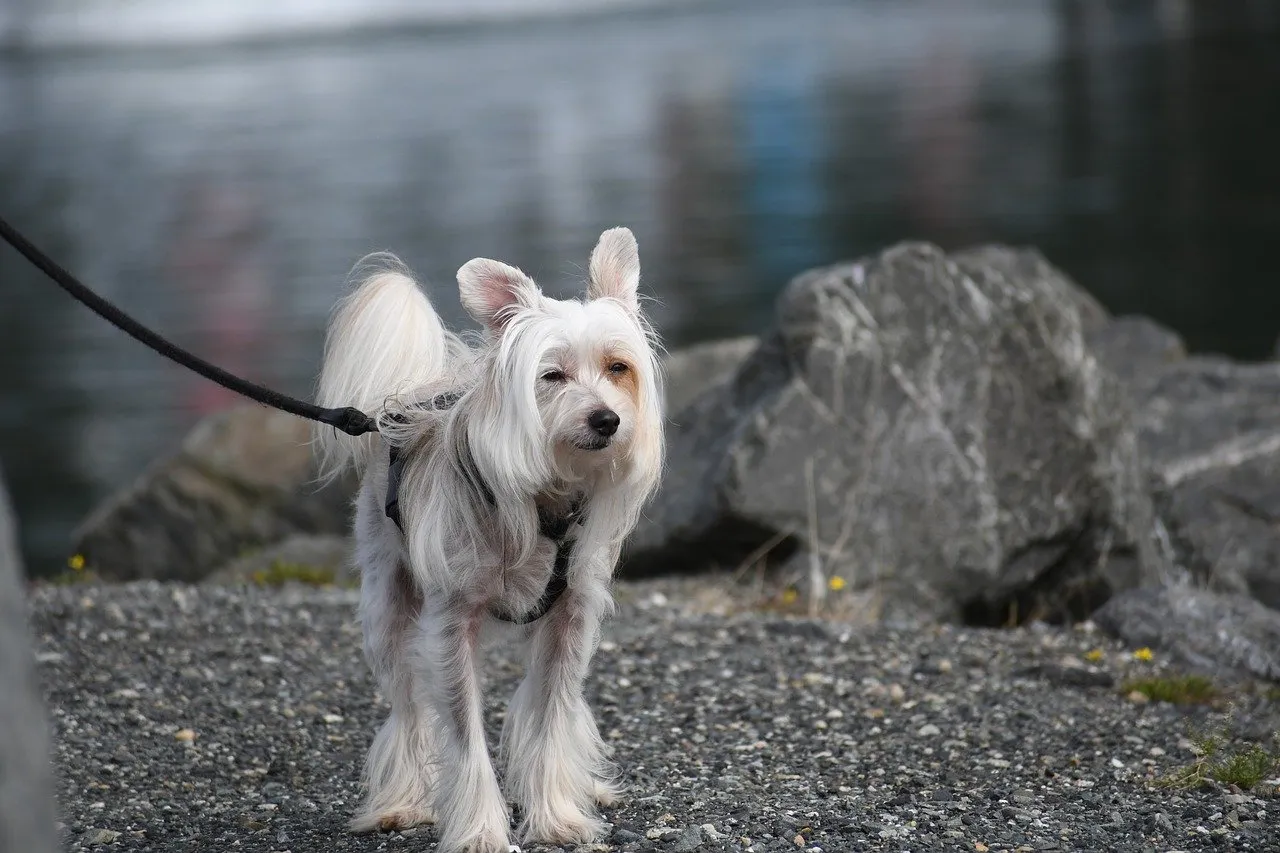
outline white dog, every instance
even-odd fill
[[[364,776],[369,795],[351,826],[356,831],[403,828],[436,820],[440,829],[439,851],[508,851],[511,817],[488,753],[478,666],[481,640],[508,622],[506,636],[527,651],[525,676],[509,705],[499,746],[508,790],[521,812],[520,839],[552,843],[588,842],[601,831],[596,805],[610,803],[616,795],[605,748],[582,692],[603,619],[612,606],[609,582],[623,542],[659,479],[664,449],[656,339],[638,304],[639,259],[635,239],[626,228],[604,232],[591,256],[585,299],[551,300],[522,271],[490,259],[472,259],[457,272],[462,304],[484,329],[472,345],[446,330],[423,292],[393,258],[366,276],[338,306],[330,324],[319,388],[321,406],[355,406],[378,419],[379,433],[354,439],[323,428],[316,434],[324,471],[333,475],[352,464],[363,474],[355,515],[356,559],[362,572],[361,611],[366,656],[392,709],[368,752]]]

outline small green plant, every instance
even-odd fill
[[[1228,744],[1228,732],[1224,729],[1216,733],[1194,734],[1190,738],[1197,754],[1196,759],[1191,765],[1160,780],[1164,786],[1185,789],[1195,789],[1203,786],[1210,780],[1226,785],[1233,785],[1246,791],[1280,770],[1280,752],[1273,752],[1257,743]]]
[[[315,586],[331,586],[337,582],[336,574],[331,568],[306,565],[275,560],[268,569],[255,571],[252,576],[253,582],[260,586],[280,586],[290,581]]]
[[[1248,790],[1270,776],[1272,772],[1280,768],[1280,754],[1273,754],[1256,743],[1240,751],[1232,753],[1210,768],[1211,777],[1222,784],[1233,784],[1244,790]]]
[[[1192,704],[1209,704],[1219,697],[1219,692],[1210,679],[1197,675],[1168,675],[1166,676],[1150,676],[1127,681],[1121,689],[1126,695],[1137,693],[1144,695],[1152,701],[1183,705]]]
[[[56,586],[71,586],[98,583],[99,577],[91,570],[80,569],[82,570],[66,570],[47,577],[44,582]]]

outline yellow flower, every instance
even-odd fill
[[[840,591],[846,586],[846,582],[842,577],[834,576],[829,579],[829,588],[833,591]]]
[[[79,554],[75,554],[68,559],[68,565],[72,570],[77,572],[82,571],[85,567],[86,561],[83,555]]]
[[[782,599],[785,604],[790,604],[795,602],[798,597],[798,592],[793,588],[788,587],[782,594]]]
[[[1104,654],[1102,650],[1096,648],[1089,651],[1084,655],[1087,660],[1091,662],[1098,662],[1103,658]]]
[[[1142,647],[1134,652],[1133,654],[1136,659],[1144,662],[1153,660],[1153,653],[1151,649],[1147,647]]]

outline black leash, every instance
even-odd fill
[[[230,390],[269,407],[331,426],[353,436],[378,431],[376,421],[354,407],[326,409],[242,379],[181,348],[147,328],[110,302],[92,291],[32,243],[4,219],[0,217],[0,236],[15,249],[75,299],[121,330],[161,355]]]
[[[91,290],[0,217],[0,237],[75,299],[121,330],[161,355],[230,390],[266,406],[333,427],[353,436],[378,431],[377,421],[354,407],[326,409],[242,379],[181,348],[144,326],[119,308]],[[531,611],[522,615],[491,611],[496,618],[517,624],[527,624],[542,617],[568,588],[568,566],[572,543],[567,537],[568,530],[581,519],[581,508],[575,504],[564,517],[540,519],[540,532],[556,544],[556,555],[552,573],[542,597]],[[387,514],[399,527],[398,485],[403,464],[396,446],[391,446],[391,480],[388,491]],[[438,408],[447,408],[457,401],[458,395],[442,395],[436,402]]]

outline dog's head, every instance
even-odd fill
[[[561,479],[578,480],[603,472],[637,482],[657,480],[662,444],[660,383],[652,333],[636,297],[640,271],[637,242],[629,229],[616,227],[602,234],[590,258],[588,289],[583,299],[559,300],[546,297],[531,278],[512,266],[490,259],[472,259],[457,272],[462,304],[485,330],[486,354],[478,389],[488,415],[483,435],[472,437],[505,459],[495,467],[514,474],[520,468],[546,471]]]

